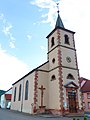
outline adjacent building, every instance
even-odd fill
[[[80,79],[81,87],[82,97],[83,103],[84,111],[86,111],[90,112],[90,80],[89,80],[85,78],[81,77]]]
[[[5,93],[5,91],[4,90],[0,90],[0,108],[1,106],[1,95]]]
[[[11,104],[12,91],[12,88],[10,88],[10,89],[6,91],[2,96],[1,94],[1,108],[10,108]]]
[[[44,63],[38,67],[34,69],[24,76],[14,83],[13,84],[12,92],[11,109],[14,110],[20,111],[32,114],[37,113],[49,112],[53,114],[58,114],[60,115],[72,113],[79,113],[83,112],[82,94],[81,93],[80,88],[80,84],[79,80],[80,76],[79,75],[79,71],[77,62],[77,58],[75,44],[74,36],[75,32],[72,31],[65,28],[59,14],[59,10],[58,12],[58,15],[55,27],[47,36],[48,45],[47,62]]]

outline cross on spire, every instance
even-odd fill
[[[57,4],[57,12],[59,15],[59,3],[55,3]]]
[[[59,3],[55,3],[57,4],[57,8],[58,10],[57,11],[58,15],[56,23],[55,28],[59,27],[64,28],[64,26],[59,14],[60,10],[59,12]]]

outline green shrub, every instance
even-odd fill
[[[74,117],[73,120],[76,120]]]
[[[84,116],[84,120],[88,120],[86,116]]]

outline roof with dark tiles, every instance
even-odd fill
[[[80,82],[81,84],[84,80],[85,82],[81,88],[81,92],[90,92],[90,80],[89,80],[85,78],[82,77],[80,78]]]

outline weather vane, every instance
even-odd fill
[[[58,11],[57,12],[59,13],[59,3],[55,3],[57,4],[57,9]]]

